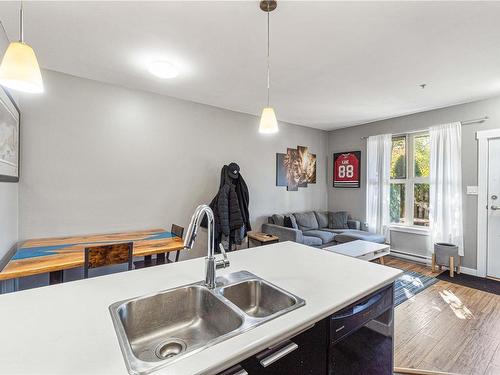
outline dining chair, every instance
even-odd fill
[[[183,238],[184,228],[175,224],[172,224],[171,231],[171,233],[178,237]],[[176,263],[179,259],[180,251],[179,249],[176,253],[175,261]],[[168,253],[167,255],[167,260],[168,258]]]
[[[161,253],[156,255],[156,264],[164,264],[166,259],[167,264],[168,263],[172,262],[169,258],[170,252],[167,253]],[[174,224],[172,224],[170,232],[175,236],[178,237],[183,238],[184,228],[178,225]],[[177,262],[179,258],[180,251],[179,249],[176,253],[175,262]]]
[[[85,248],[84,271],[84,278],[89,278],[89,270],[104,267],[122,264],[128,264],[128,270],[132,270],[133,248],[133,242],[127,242],[125,243],[120,243],[103,245],[91,246]]]

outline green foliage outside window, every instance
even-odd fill
[[[414,225],[429,226],[429,193],[430,185],[427,183],[416,183],[414,186],[414,205],[413,209],[414,213]]]
[[[414,142],[414,159],[415,177],[428,177],[430,169],[430,140],[428,135],[415,137]]]
[[[404,223],[405,209],[405,184],[401,183],[391,183],[390,188],[390,217],[391,223]]]
[[[390,173],[392,182],[390,186],[390,218],[392,223],[407,223],[422,226],[429,226],[429,183],[426,181],[430,174],[430,138],[428,134],[423,135],[408,136],[397,136],[392,138],[391,163],[391,169]],[[413,206],[413,218],[406,216],[406,207],[411,201]],[[413,170],[409,169],[409,176],[407,176],[407,159]],[[406,145],[409,139],[410,144]],[[413,160],[409,160],[411,155]]]
[[[391,179],[406,179],[406,137],[394,137],[392,141],[391,169]]]

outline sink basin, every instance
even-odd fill
[[[250,316],[259,318],[269,316],[281,311],[289,308],[296,304],[297,300],[290,295],[276,288],[261,280],[249,280],[221,288],[220,293],[226,298]]]
[[[147,374],[215,344],[246,331],[304,305],[305,301],[298,297],[277,287],[246,271],[240,271],[216,278],[216,288],[212,290],[205,287],[202,282],[195,283],[145,296],[141,296],[112,304],[109,309],[129,374]]]
[[[205,345],[212,340],[239,328],[243,322],[243,318],[202,286],[195,285],[180,288],[151,296],[130,301],[120,306],[117,311],[134,355],[144,361],[155,362],[172,357],[182,352],[186,352]]]

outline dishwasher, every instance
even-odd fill
[[[393,284],[375,292],[330,316],[330,329],[328,353],[328,375],[393,375],[394,323],[394,297]]]

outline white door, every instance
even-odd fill
[[[498,278],[500,278],[500,138],[488,140],[489,147],[488,174],[488,242],[487,265],[487,276]]]

